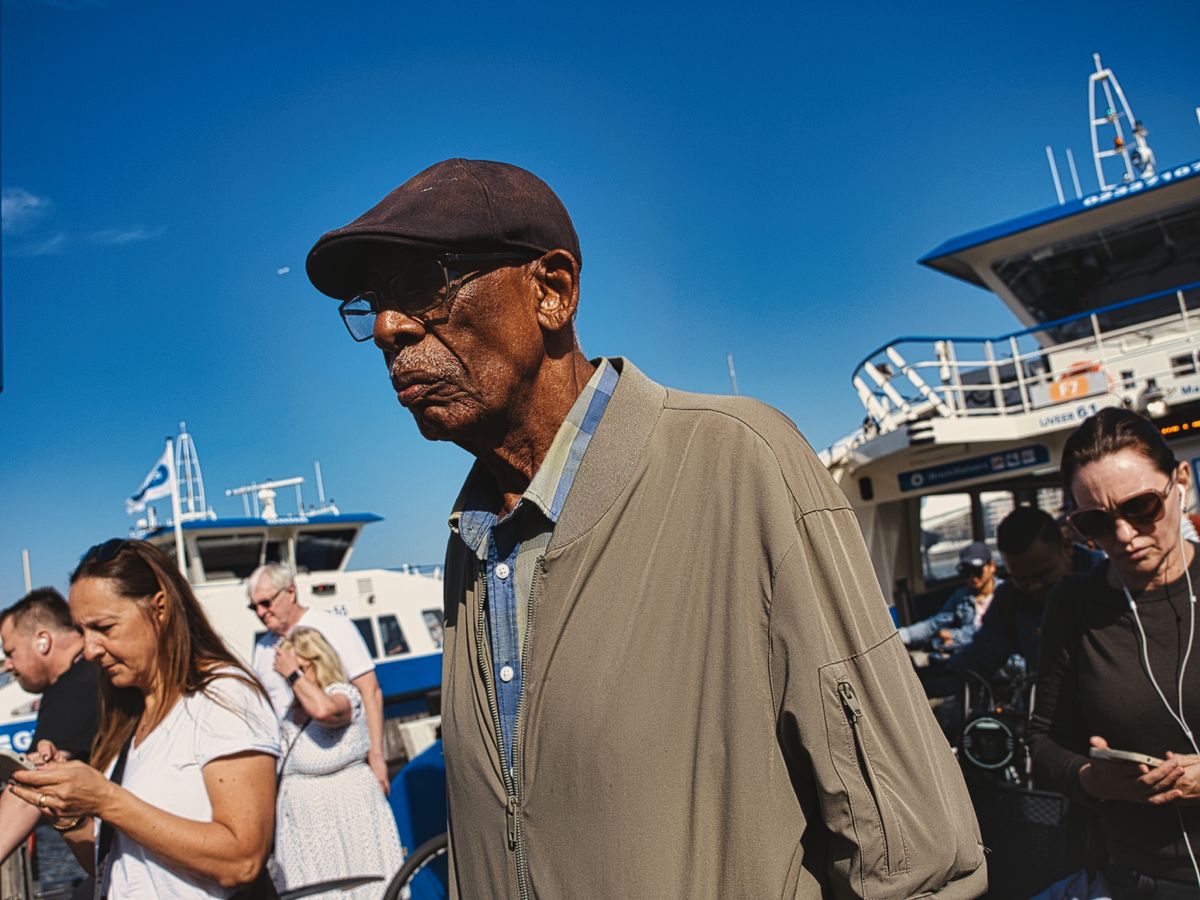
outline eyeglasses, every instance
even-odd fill
[[[112,538],[93,545],[80,557],[80,561],[70,574],[69,580],[72,585],[79,576],[85,565],[94,564],[101,565],[111,560],[132,542],[126,539]]]
[[[395,310],[426,325],[443,323],[448,320],[451,306],[459,289],[470,280],[496,268],[505,262],[527,261],[532,258],[530,254],[497,253],[446,253],[404,269],[392,278],[383,290],[368,290],[342,302],[339,307],[339,313],[353,340],[360,342],[372,339],[377,315],[387,309]]]
[[[288,588],[283,586],[268,598],[260,600],[251,599],[248,604],[247,608],[253,612],[264,611],[269,608],[280,594]]]
[[[1113,510],[1097,508],[1076,511],[1068,516],[1068,521],[1081,537],[1090,540],[1105,539],[1115,534],[1118,518],[1138,528],[1150,526],[1162,519],[1166,506],[1166,499],[1174,488],[1176,476],[1173,472],[1164,491],[1147,490],[1121,501]]]
[[[965,575],[973,578],[980,577],[983,573],[986,565],[963,562],[958,565],[957,570],[960,575]]]

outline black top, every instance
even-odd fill
[[[1036,672],[1039,665],[1040,630],[1045,611],[1045,604],[1036,600],[1016,586],[1010,578],[1000,584],[978,630],[970,644],[953,655],[946,665],[950,670],[960,672],[966,670],[974,671],[986,678],[995,674],[1013,654],[1019,654],[1025,658],[1030,673]],[[1077,544],[1073,544],[1071,574],[1082,575],[1089,572],[1105,559],[1104,555]]]
[[[36,749],[38,740],[49,740],[73,758],[87,762],[90,757],[91,746],[98,727],[99,693],[96,668],[92,663],[80,659],[43,693],[36,727],[31,748]]]
[[[1108,561],[1087,575],[1067,577],[1051,594],[1042,628],[1040,672],[1030,730],[1035,775],[1041,787],[1056,789],[1098,807],[1111,858],[1148,874],[1185,881],[1194,879],[1176,810],[1180,810],[1193,846],[1200,848],[1200,806],[1155,806],[1117,801],[1099,803],[1081,790],[1077,775],[1087,760],[1089,735],[1103,736],[1112,748],[1164,757],[1166,752],[1193,753],[1189,741],[1162,702],[1147,676],[1134,617],[1123,592],[1106,582]],[[1179,669],[1189,640],[1190,616],[1187,579],[1182,577],[1162,588],[1146,591],[1136,599],[1137,611],[1146,634],[1151,669],[1167,701],[1177,709]],[[1200,613],[1196,610],[1194,647],[1184,676],[1184,718],[1194,730],[1200,729]],[[1200,591],[1200,554],[1196,552],[1190,570],[1192,584]]]

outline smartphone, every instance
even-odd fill
[[[1151,767],[1155,767],[1163,764],[1164,760],[1145,754],[1108,748],[1091,747],[1090,756],[1094,758],[1117,761],[1145,764]]]
[[[6,783],[17,770],[24,769],[36,769],[35,765],[23,755],[16,754],[6,750],[0,750],[0,784]]]

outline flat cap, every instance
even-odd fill
[[[556,249],[567,250],[583,265],[576,232],[564,205],[544,181],[526,170],[506,163],[452,158],[428,167],[389,193],[379,203],[347,225],[323,234],[310,251],[305,265],[309,279],[320,292],[342,300],[369,286],[363,283],[370,263],[382,257],[415,258],[442,252],[529,252],[531,257]]]

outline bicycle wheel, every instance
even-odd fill
[[[383,900],[441,900],[448,897],[448,833],[442,833],[421,845],[411,853],[387,887]]]

